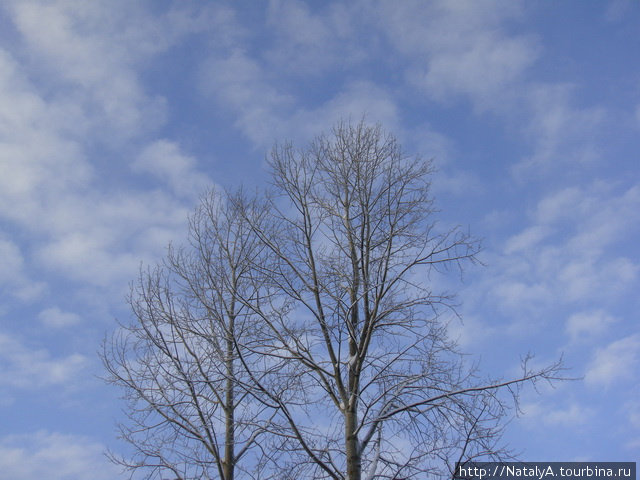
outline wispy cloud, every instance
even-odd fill
[[[56,385],[68,385],[76,379],[82,368],[86,366],[88,361],[86,357],[76,353],[65,356],[55,357],[45,348],[30,348],[15,337],[0,332],[0,388],[14,387],[12,388],[36,389]]]
[[[605,332],[618,320],[600,308],[598,310],[579,312],[571,315],[568,319],[566,325],[566,331],[572,342],[584,340],[593,340]]]
[[[640,435],[637,433],[640,432],[640,400],[634,399],[627,401],[623,406],[624,412],[631,427],[633,432],[630,436],[629,440],[626,442],[626,446],[629,450],[634,451],[640,449]],[[637,387],[634,394],[640,393],[640,391]]]
[[[634,334],[615,341],[602,348],[598,349],[587,369],[585,380],[588,385],[595,387],[608,387],[621,381],[633,379],[637,371],[640,361],[640,334]]]
[[[237,126],[257,145],[271,144],[281,129],[281,118],[293,102],[293,98],[288,94],[282,92],[267,80],[262,67],[258,61],[250,57],[240,49],[234,49],[231,54],[210,58],[202,68],[201,81],[201,87],[207,93],[215,98],[227,108],[234,112]]]
[[[165,118],[165,100],[146,92],[138,76],[139,62],[147,62],[155,55],[167,49],[186,35],[200,31],[206,26],[210,13],[206,10],[175,9],[151,15],[144,4],[122,1],[85,3],[72,0],[48,1],[10,1],[6,7],[28,51],[23,60],[33,74],[47,77],[47,85],[56,85],[54,101],[71,103],[83,122],[66,128],[70,134],[80,135],[87,128],[102,128],[102,136],[109,136],[111,141],[120,137],[128,138],[159,125]]]
[[[15,243],[7,239],[0,236],[0,286],[4,289],[11,295],[23,301],[32,301],[42,294],[46,287],[43,282],[32,280],[28,275],[25,268],[25,259],[19,246]]]
[[[150,132],[164,121],[164,100],[145,91],[139,75],[141,66],[185,36],[200,31],[210,16],[207,10],[174,9],[151,16],[142,4],[98,2],[87,4],[70,1],[48,2],[8,2],[4,7],[16,27],[21,48],[14,48],[11,54],[0,49],[0,219],[8,220],[33,236],[27,252],[16,252],[11,269],[16,270],[25,255],[37,260],[40,267],[92,285],[114,285],[132,276],[141,260],[158,254],[182,226],[196,196],[210,180],[198,171],[195,159],[184,153],[171,140],[147,140]],[[112,183],[104,174],[129,170],[132,148],[121,143],[128,139],[142,146],[134,169],[157,176],[171,188],[157,191]],[[27,279],[14,289],[15,295],[29,296]],[[5,240],[3,249],[17,249]]]
[[[523,181],[533,178],[543,178],[551,172],[566,171],[567,167],[578,169],[590,166],[599,159],[599,133],[608,117],[606,111],[599,107],[587,107],[575,105],[574,88],[568,85],[540,84],[526,86],[524,90],[524,106],[531,111],[528,123],[523,126],[525,136],[530,139],[533,149],[532,154],[516,163],[512,171],[516,178]]]
[[[640,201],[637,185],[620,192],[609,185],[595,183],[589,188],[570,187],[547,195],[540,200],[531,218],[531,223],[522,230],[506,240],[502,256],[491,259],[496,262],[495,277],[491,293],[506,312],[522,317],[535,313],[539,316],[553,306],[572,304],[583,302],[589,303],[590,299],[614,298],[636,285],[640,266],[631,257],[625,256],[624,250],[616,250],[615,245],[624,244],[629,235],[636,232],[639,219]],[[571,331],[577,333],[575,325]]]
[[[264,54],[264,58],[277,69],[295,77],[314,76],[333,71],[338,65],[355,67],[367,58],[369,52],[357,41],[360,24],[358,17],[367,15],[360,5],[336,3],[330,4],[325,8],[312,10],[309,4],[296,0],[271,0],[267,9],[265,20],[273,33],[273,42]],[[369,29],[369,41],[374,44],[377,33],[373,29]]]
[[[155,141],[144,148],[132,165],[132,169],[136,172],[141,172],[156,177],[167,185],[177,196],[191,198],[202,192],[207,187],[212,185],[211,179],[205,174],[198,171],[196,159],[183,153],[175,142],[164,139]]]
[[[526,423],[530,426],[539,428],[544,427],[544,428],[553,427],[565,428],[569,427],[574,428],[588,423],[597,412],[593,409],[577,403],[572,403],[565,407],[556,408],[538,403],[530,403],[522,406],[523,413]]]
[[[76,313],[63,311],[58,307],[51,307],[41,311],[38,315],[38,317],[45,326],[56,328],[61,328],[73,326],[79,324],[82,320],[80,316]]]
[[[407,80],[433,99],[446,100],[461,98],[468,99],[479,110],[502,110],[520,82],[522,74],[534,63],[539,53],[539,48],[533,36],[509,34],[505,28],[506,24],[520,16],[522,4],[514,1],[508,4],[436,1],[426,4],[419,2],[404,2],[400,5],[390,2],[381,2],[377,12],[380,24],[387,32],[389,41],[411,62],[406,71]]]
[[[320,4],[294,0],[274,0],[251,8],[232,2],[130,2],[126,0],[7,0],[0,5],[0,291],[5,294],[0,309],[0,392],[63,391],[83,376],[95,348],[76,335],[101,336],[92,323],[122,314],[124,290],[142,262],[155,263],[169,242],[184,238],[186,221],[200,190],[214,182],[222,161],[208,166],[200,155],[215,156],[224,150],[225,169],[231,170],[236,151],[260,153],[241,164],[256,166],[274,141],[289,139],[302,144],[343,117],[379,122],[396,134],[408,151],[435,157],[434,193],[443,200],[441,221],[469,223],[471,231],[487,237],[486,268],[469,272],[462,295],[464,324],[452,322],[450,332],[467,348],[499,358],[498,370],[529,349],[552,358],[564,347],[570,367],[586,366],[586,386],[615,388],[630,399],[639,365],[635,293],[640,289],[640,266],[634,241],[640,233],[640,188],[635,173],[633,144],[640,121],[635,68],[620,39],[633,38],[636,11],[623,2],[588,6],[572,26],[600,25],[599,46],[613,53],[606,63],[619,69],[591,78],[592,40],[581,36],[580,47],[552,22],[542,25],[548,14],[568,15],[568,9],[522,1],[334,1]],[[0,439],[0,471],[18,480],[115,477],[99,458],[100,443],[84,437],[42,432]],[[529,416],[544,426],[590,425],[604,406],[624,414],[625,422],[636,427],[638,405],[592,398],[599,388],[587,388],[581,401],[531,402]],[[458,288],[453,279],[432,278],[435,286]]]
[[[33,434],[11,435],[0,438],[0,469],[5,477],[14,480],[31,480],[39,478],[55,480],[73,480],[85,478],[90,478],[98,480],[109,480],[118,477],[119,469],[109,463],[103,453],[104,446],[89,438],[83,436],[44,431],[40,431]]]

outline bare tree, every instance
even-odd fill
[[[248,378],[239,360],[237,338],[249,339],[257,335],[257,324],[252,321],[252,313],[237,299],[252,300],[257,292],[251,269],[265,248],[251,229],[258,227],[265,212],[258,201],[247,201],[240,193],[231,201],[224,195],[210,191],[189,221],[190,246],[178,250],[171,248],[164,264],[154,269],[142,270],[136,285],[132,287],[130,299],[134,322],[125,326],[105,345],[102,356],[112,382],[124,388],[128,404],[129,423],[120,426],[121,437],[133,447],[132,458],[112,458],[117,462],[147,478],[163,478],[163,473],[171,472],[180,479],[218,479],[260,478],[269,456],[262,451],[261,437],[267,428],[272,411],[253,394],[246,384]],[[245,366],[257,371],[259,359],[245,351],[241,357]],[[251,224],[244,222],[243,217],[251,218]]]
[[[560,370],[559,363],[532,371],[524,360],[522,376],[508,380],[480,378],[447,335],[446,321],[455,314],[454,296],[438,289],[437,280],[448,271],[460,272],[477,258],[479,243],[461,228],[440,228],[434,221],[435,212],[429,182],[432,171],[429,162],[406,156],[394,137],[363,123],[339,123],[329,136],[319,136],[307,149],[297,150],[287,143],[272,150],[273,192],[262,201],[211,193],[190,220],[190,247],[170,251],[164,264],[154,270],[143,270],[130,298],[134,320],[106,343],[103,356],[111,381],[123,387],[129,402],[129,423],[121,427],[122,437],[134,447],[134,457],[117,461],[154,479],[169,471],[181,479],[248,478],[362,480],[449,477],[455,465],[475,459],[502,459],[510,453],[499,443],[503,420],[523,384],[556,379]]]
[[[270,333],[248,349],[280,363],[271,385],[286,381],[287,388],[273,392],[261,379],[255,379],[254,387],[279,407],[278,419],[288,462],[282,462],[281,478],[347,479],[354,480],[425,478],[425,474],[448,476],[454,464],[476,458],[499,458],[508,453],[499,446],[500,422],[508,405],[501,391],[516,395],[520,384],[557,377],[559,363],[534,372],[525,365],[522,377],[507,381],[477,379],[474,369],[466,367],[454,344],[448,339],[442,313],[453,308],[453,297],[435,290],[429,279],[437,272],[458,269],[476,260],[479,244],[459,227],[441,231],[433,221],[434,208],[429,188],[430,162],[406,156],[394,137],[362,122],[356,125],[341,123],[334,128],[331,135],[318,137],[306,150],[297,150],[288,144],[274,148],[270,157],[275,193],[269,200],[271,226],[253,225],[253,232],[273,255],[271,261],[253,265],[276,301],[256,303],[247,297],[243,303],[261,318]]]

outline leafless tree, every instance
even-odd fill
[[[213,191],[203,197],[202,203],[189,221],[190,245],[186,248],[170,249],[164,264],[154,269],[142,270],[137,283],[132,288],[130,300],[134,321],[122,327],[105,345],[102,356],[111,382],[123,387],[128,403],[128,423],[120,426],[121,437],[133,447],[132,458],[111,458],[131,470],[131,477],[140,472],[145,478],[161,478],[169,472],[181,479],[210,479],[267,478],[261,475],[271,455],[264,451],[261,437],[268,427],[272,411],[256,397],[248,386],[244,366],[252,368],[255,376],[260,360],[249,352],[242,353],[243,366],[239,362],[237,338],[251,339],[259,333],[252,313],[237,298],[253,301],[257,288],[251,273],[251,266],[257,263],[265,247],[251,229],[258,227],[265,212],[259,202],[246,200],[240,193],[232,199]],[[251,225],[245,222],[244,217],[251,218]]]
[[[521,376],[509,380],[480,378],[447,335],[447,322],[455,313],[455,298],[438,287],[438,279],[449,271],[458,272],[477,259],[479,243],[461,228],[441,228],[436,222],[429,181],[432,173],[430,162],[405,155],[394,137],[363,122],[338,124],[329,136],[319,136],[307,149],[297,150],[289,143],[273,148],[270,161],[274,189],[262,200],[249,200],[243,195],[208,194],[190,222],[190,247],[170,251],[164,264],[153,270],[143,270],[130,298],[134,320],[105,345],[103,358],[112,382],[123,387],[128,399],[129,423],[121,427],[122,437],[134,447],[134,457],[118,462],[153,479],[168,471],[182,479],[273,479],[394,480],[451,476],[454,465],[476,459],[503,459],[510,454],[499,443],[503,420],[523,384],[558,378],[560,364],[532,370],[525,359]]]
[[[257,314],[270,333],[248,349],[255,354],[270,357],[281,366],[273,369],[272,385],[285,381],[288,387],[275,393],[260,379],[253,379],[256,388],[278,406],[279,432],[287,441],[280,447],[287,453],[280,478],[354,480],[427,478],[423,475],[450,476],[452,465],[476,458],[499,458],[508,453],[499,446],[501,422],[509,403],[502,392],[515,395],[522,384],[557,377],[559,363],[533,372],[525,363],[522,377],[507,381],[479,379],[448,338],[443,313],[453,308],[453,296],[437,291],[431,280],[440,271],[459,270],[476,260],[479,244],[460,228],[440,230],[434,220],[434,209],[430,191],[430,162],[406,156],[394,136],[362,123],[339,123],[329,136],[319,136],[307,149],[297,150],[290,144],[274,147],[270,162],[275,192],[269,199],[270,225],[255,225],[252,230],[272,255],[271,261],[253,265],[272,301],[256,303],[247,297],[243,304]]]

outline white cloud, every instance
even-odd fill
[[[635,234],[640,223],[640,198],[637,185],[621,191],[612,186],[597,182],[586,188],[570,187],[549,194],[541,199],[532,214],[531,221],[524,229],[507,239],[502,254],[491,259],[494,278],[489,281],[489,293],[498,303],[506,314],[515,315],[516,319],[545,318],[546,314],[558,306],[567,304],[582,305],[598,299],[599,308],[614,301],[633,289],[640,275],[640,265],[629,256],[625,256],[626,249],[621,247]],[[574,326],[571,331],[580,336]]]
[[[24,44],[24,48],[13,48],[13,56],[0,49],[0,218],[8,220],[30,235],[29,258],[41,261],[34,264],[92,285],[124,284],[135,272],[140,261],[161,253],[169,240],[182,233],[192,200],[178,199],[169,192],[141,192],[123,185],[114,187],[102,178],[102,162],[110,162],[110,169],[126,168],[127,152],[111,153],[113,158],[98,158],[89,150],[112,135],[130,137],[146,132],[157,116],[153,104],[140,87],[137,76],[138,63],[164,49],[179,36],[201,28],[192,13],[176,10],[137,22],[136,18],[149,15],[124,1],[120,10],[107,2],[25,2],[4,4]],[[176,150],[156,148],[155,166],[142,162],[142,168],[153,168],[182,196],[190,186],[194,194],[207,180],[195,171],[192,160]],[[43,291],[43,284],[29,281],[24,270],[24,254],[18,250],[11,237],[0,243],[8,277],[0,282],[10,282],[12,295],[31,300]],[[119,149],[117,141],[108,148]],[[189,178],[174,178],[187,173]]]
[[[626,443],[626,447],[630,450],[636,450],[640,449],[640,431],[640,400],[637,399],[639,396],[640,391],[636,389],[635,398],[625,403],[623,407],[623,412],[626,416],[630,429],[629,439]]]
[[[33,2],[15,2],[11,10],[15,24],[33,53],[42,62],[42,66],[52,76],[50,80],[68,82],[76,87],[75,100],[83,102],[85,109],[90,109],[89,121],[104,120],[120,134],[138,130],[143,124],[141,112],[147,108],[157,113],[148,117],[157,116],[158,106],[144,96],[134,73],[127,65],[134,57],[135,48],[127,48],[123,41],[127,36],[128,22],[123,22],[128,12],[120,8],[108,8],[107,4],[96,2],[89,4],[71,1],[62,1],[53,3]],[[116,24],[123,28],[122,36],[114,35]]]
[[[594,410],[590,408],[584,407],[577,404],[573,404],[565,409],[549,410],[544,416],[544,422],[550,425],[555,425],[569,427],[586,424],[594,415]]]
[[[229,54],[211,57],[203,67],[201,75],[201,87],[204,92],[216,98],[220,103],[234,112],[236,126],[256,145],[271,145],[280,132],[281,116],[294,102],[290,95],[282,93],[280,89],[270,84],[260,63],[243,52],[239,47]]]
[[[596,387],[602,386],[607,387],[620,381],[633,379],[638,369],[640,362],[640,334],[634,334],[613,342],[603,348],[598,349],[589,365],[585,376],[585,380],[588,385]]]
[[[597,185],[593,191],[588,191],[585,196],[591,197],[579,204],[581,216],[584,220],[585,227],[572,241],[571,247],[600,253],[605,251],[612,244],[637,229],[640,218],[640,185],[635,185],[628,189],[620,195],[613,194],[605,186],[601,192]]]
[[[119,469],[108,462],[104,454],[104,446],[91,438],[54,432],[39,431],[33,434],[11,435],[0,438],[0,470],[5,478],[13,480],[34,480],[38,479],[59,480],[73,480],[82,479],[109,480],[118,477]]]
[[[268,68],[263,62],[246,54],[240,44],[227,56],[212,56],[203,67],[201,75],[201,89],[232,111],[236,119],[236,125],[258,148],[270,148],[275,141],[283,139],[309,139],[341,119],[350,117],[357,122],[364,114],[369,122],[382,122],[388,130],[397,130],[398,122],[397,107],[392,95],[384,89],[369,81],[355,80],[346,83],[331,97],[314,107],[305,107],[299,104],[296,97],[276,81],[272,81],[271,76],[266,74]]]
[[[603,310],[598,310],[581,312],[571,315],[568,319],[566,325],[566,331],[572,341],[576,341],[590,339],[594,339],[598,336],[606,332],[617,319],[613,317]]]
[[[536,216],[536,220],[542,223],[549,224],[567,219],[575,218],[575,210],[577,206],[584,203],[584,193],[577,187],[568,187],[550,194],[540,200],[537,206]]]
[[[38,315],[39,320],[46,326],[57,328],[61,328],[75,325],[81,322],[80,316],[72,312],[67,312],[63,311],[58,307],[52,307],[41,311]]]
[[[438,170],[442,167],[455,163],[456,157],[460,153],[456,151],[456,147],[452,139],[439,132],[431,124],[423,123],[416,126],[405,133],[405,137],[400,138],[402,144],[406,146],[411,146],[411,148],[428,158],[432,159],[437,166]]]
[[[632,426],[640,431],[640,400],[633,400],[625,403],[625,408],[627,412],[629,420]]]
[[[68,102],[76,105],[82,113],[82,123],[75,124],[67,131],[79,136],[86,127],[102,128],[102,135],[129,138],[160,124],[164,118],[164,99],[146,94],[139,80],[136,69],[138,64],[165,50],[185,35],[201,31],[206,25],[210,15],[207,9],[191,10],[187,7],[177,8],[150,16],[143,4],[123,1],[112,2],[100,1],[87,3],[78,0],[38,1],[10,1],[6,8],[30,53],[24,60],[32,72],[46,77],[47,83],[65,87],[72,85],[74,89],[58,88],[53,101]]]
[[[463,319],[455,319],[447,325],[448,336],[455,342],[464,349],[466,353],[471,353],[476,348],[486,342],[490,342],[493,337],[498,333],[495,327],[484,322],[480,319],[471,315],[465,315]]]
[[[20,222],[29,222],[48,196],[87,184],[92,175],[92,170],[82,157],[79,146],[59,133],[59,126],[56,122],[57,105],[45,102],[20,69],[16,60],[7,53],[0,49],[0,213]]]
[[[344,85],[342,89],[326,102],[314,109],[298,109],[291,118],[286,120],[287,131],[294,132],[295,136],[308,139],[327,129],[338,121],[348,119],[357,123],[364,116],[367,122],[374,123],[380,122],[389,131],[397,132],[400,127],[398,108],[391,94],[375,84],[367,81],[354,81]]]
[[[25,272],[24,259],[23,255],[18,245],[7,239],[0,237],[0,286],[5,287],[13,296],[25,301],[33,300],[42,294],[45,288],[44,283],[31,280]]]
[[[535,283],[519,281],[515,279],[506,279],[497,284],[493,290],[493,294],[498,300],[501,307],[505,313],[514,312],[518,312],[520,316],[527,317],[535,313],[536,307],[542,304],[552,296],[549,286],[545,282],[541,280]],[[532,322],[528,328],[534,329],[539,326]]]
[[[82,354],[72,354],[65,357],[55,358],[45,349],[32,349],[23,344],[18,338],[0,333],[0,387],[34,389],[57,385],[69,385],[87,364],[87,359]]]
[[[262,56],[269,64],[272,70],[284,72],[294,78],[322,75],[341,68],[352,69],[362,65],[374,55],[380,45],[380,32],[369,23],[372,19],[372,5],[362,5],[355,2],[335,2],[324,4],[321,8],[311,7],[308,3],[297,0],[270,0],[266,17],[269,33],[273,33],[273,42],[266,47]],[[366,42],[361,41],[366,38]]]
[[[45,224],[50,226],[50,238],[36,249],[36,257],[40,265],[74,279],[98,286],[123,285],[134,276],[140,261],[152,261],[163,254],[169,241],[183,238],[187,219],[190,208],[164,192],[113,192],[105,195],[88,194],[81,203],[76,197],[59,199],[59,203],[52,205]]]
[[[594,409],[574,403],[565,408],[553,408],[547,405],[543,405],[539,403],[530,403],[521,406],[526,421],[530,425],[549,427],[574,427],[587,424],[590,419],[594,417],[595,413]]]
[[[522,131],[531,143],[532,153],[513,167],[513,174],[520,180],[530,179],[532,175],[539,177],[568,165],[588,165],[600,158],[599,136],[608,113],[602,108],[580,105],[574,97],[576,85],[533,82],[527,74],[542,55],[542,45],[537,37],[512,28],[524,15],[524,2],[453,2],[444,0],[425,3],[416,1],[394,2],[381,2],[369,13],[361,13],[370,23],[371,37],[375,40],[379,29],[385,33],[387,41],[393,46],[390,55],[395,61],[389,63],[402,72],[409,86],[417,89],[428,98],[446,102],[460,98],[468,99],[477,111],[490,111],[498,114]]]
[[[542,199],[538,204],[534,218],[539,224],[572,231],[573,235],[568,246],[574,251],[587,253],[589,258],[594,258],[604,253],[613,244],[622,239],[637,226],[636,220],[640,220],[640,185],[634,185],[622,192],[615,191],[612,185],[596,182],[587,188],[569,187],[550,194]]]
[[[23,264],[24,262],[23,256],[18,246],[14,243],[6,239],[0,237],[0,284],[5,284],[11,282],[16,277],[22,275]]]
[[[331,20],[335,17],[312,14],[308,5],[302,2],[291,0],[271,0],[267,10],[267,23],[277,35],[275,46],[266,52],[269,62],[282,68],[293,74],[308,73],[318,73],[333,65],[338,61],[336,45],[343,45],[346,57],[348,49],[348,43],[341,40],[340,31],[336,29]],[[334,6],[325,9],[330,11],[338,7]]]
[[[418,84],[422,82],[428,93],[437,98],[446,98],[450,95],[464,93],[482,107],[496,107],[495,97],[513,85],[521,74],[533,61],[537,54],[529,39],[521,38],[507,38],[503,36],[497,36],[492,32],[477,33],[464,45],[457,44],[451,46],[449,51],[434,52],[421,79],[418,73],[413,80]]]
[[[467,2],[411,2],[344,5],[338,3],[319,10],[294,0],[273,0],[267,8],[267,20],[274,37],[244,34],[224,43],[225,50],[215,48],[202,69],[200,84],[204,91],[234,113],[236,124],[258,147],[270,146],[275,139],[297,137],[295,133],[302,127],[315,133],[332,124],[337,116],[370,114],[385,122],[387,128],[396,131],[396,100],[404,94],[396,87],[388,89],[387,82],[376,82],[375,75],[364,77],[354,72],[355,66],[366,65],[382,50],[387,52],[384,67],[396,68],[400,81],[409,81],[409,90],[417,84],[428,97],[442,99],[465,95],[479,109],[501,109],[514,101],[505,102],[505,95],[513,96],[521,82],[521,75],[537,59],[539,47],[532,37],[508,34],[506,26],[522,14],[522,3],[483,2],[482,6]],[[309,105],[296,96],[296,79],[301,75],[317,75],[342,68],[353,72],[344,83],[334,85],[328,96]],[[232,27],[242,29],[234,18],[229,18]],[[251,48],[254,41],[260,44],[259,51]]]
[[[581,107],[573,105],[573,87],[565,85],[541,84],[527,87],[524,100],[527,110],[531,111],[529,123],[524,132],[531,140],[533,147],[533,153],[516,164],[513,169],[514,176],[521,180],[529,180],[532,176],[541,177],[550,171],[566,168],[569,164],[574,168],[582,168],[595,162],[599,156],[597,142],[598,136],[607,113],[599,107]]]
[[[520,82],[522,73],[537,59],[539,49],[534,38],[523,35],[508,35],[504,27],[507,23],[519,17],[521,10],[521,2],[481,2],[483,3],[438,1],[426,5],[422,2],[382,3],[378,12],[379,22],[387,32],[389,41],[410,60],[407,74],[409,81],[433,98],[446,100],[451,97],[467,96],[478,109],[502,109],[505,105],[505,98],[513,94],[513,89]]]
[[[505,253],[510,254],[525,250],[529,250],[537,246],[550,234],[550,230],[546,226],[535,225],[526,229],[522,232],[511,237],[507,241],[505,247]]]
[[[633,285],[637,278],[640,271],[640,265],[627,258],[622,257],[614,258],[601,259],[597,262],[585,258],[574,260],[568,259],[563,267],[556,272],[559,285],[564,285],[563,294],[567,300],[574,301],[590,299],[597,293],[605,298],[613,298],[621,295]]]
[[[272,1],[267,10],[268,21],[275,33],[275,40],[260,38],[260,53],[254,54],[250,43],[257,40],[248,35],[235,38],[235,42],[224,51],[214,50],[201,69],[200,86],[205,93],[233,114],[236,126],[260,149],[270,148],[275,141],[283,139],[306,140],[324,130],[337,121],[349,116],[357,122],[364,114],[370,122],[380,121],[389,129],[397,132],[399,122],[396,103],[393,93],[370,79],[356,75],[334,86],[329,93],[318,91],[324,97],[311,104],[303,100],[304,92],[297,92],[295,79],[300,75],[315,74],[327,69],[334,70],[342,65],[349,69],[353,68],[353,60],[366,58],[361,38],[351,38],[354,34],[354,25],[362,17],[370,18],[370,11],[337,4],[313,13],[307,4],[295,1]],[[367,34],[373,33],[369,27]]]
[[[34,265],[94,285],[124,284],[134,275],[140,261],[152,259],[162,251],[170,240],[183,235],[183,229],[194,198],[209,180],[196,171],[194,160],[180,152],[169,140],[147,143],[146,156],[140,156],[139,169],[150,171],[164,179],[172,190],[145,192],[125,184],[116,186],[102,178],[106,162],[114,172],[126,168],[130,151],[119,151],[120,145],[114,138],[129,138],[147,133],[158,117],[155,107],[157,103],[144,92],[138,78],[139,65],[168,47],[181,36],[204,29],[210,13],[177,9],[151,16],[141,6],[123,2],[119,9],[107,2],[86,3],[73,1],[39,2],[24,1],[4,4],[25,48],[12,48],[13,56],[0,49],[0,218],[8,220],[30,235],[29,252],[18,252],[12,238],[3,241],[0,247],[7,252],[7,268],[24,270],[24,254],[37,261]],[[13,295],[31,300],[43,290],[43,284],[29,281],[24,273],[14,274],[10,280]],[[102,142],[109,143],[109,151],[96,154],[94,147]]]
[[[438,171],[436,175],[436,181],[432,184],[431,189],[437,199],[441,192],[456,195],[465,196],[473,192],[478,193],[483,192],[486,190],[481,180],[475,175],[464,170],[448,169],[445,171]]]
[[[151,174],[166,183],[178,195],[184,197],[198,197],[207,187],[212,185],[211,180],[204,174],[196,170],[197,165],[195,159],[182,153],[178,145],[168,140],[158,140],[146,146],[132,165],[133,171]]]

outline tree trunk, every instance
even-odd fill
[[[234,428],[235,424],[234,397],[234,365],[233,361],[234,349],[233,339],[234,325],[234,317],[229,319],[229,332],[227,332],[226,347],[226,372],[227,376],[226,385],[225,414],[225,439],[224,480],[234,480],[234,465],[235,461],[234,456],[235,432]]]
[[[345,449],[347,461],[347,480],[360,480],[362,467],[361,462],[361,453],[357,430],[358,418],[359,382],[359,376],[356,365],[357,352],[357,345],[354,339],[350,340],[350,360],[348,366],[348,384],[349,398],[346,406],[345,419]],[[353,332],[357,326],[357,302],[354,308],[354,314],[351,319]]]
[[[345,416],[345,436],[347,467],[347,480],[361,480],[361,472],[362,468],[360,447],[356,431],[357,421],[357,407],[349,405]]]

